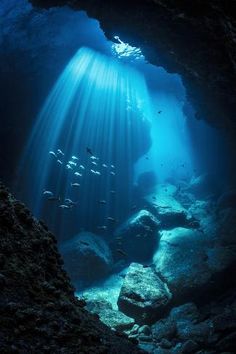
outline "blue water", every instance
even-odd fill
[[[28,24],[28,31],[34,32],[41,22],[45,25],[40,39],[45,43],[50,29],[55,32],[51,39],[54,47],[53,56],[48,56],[47,70],[43,73],[49,82],[54,81],[49,92],[45,92],[42,107],[38,107],[38,112],[28,136],[19,166],[19,178],[16,189],[21,191],[19,195],[39,218],[43,218],[60,239],[69,238],[83,229],[110,237],[116,227],[132,213],[133,207],[138,202],[136,190],[141,180],[151,185],[172,180],[177,184],[182,180],[187,182],[203,173],[211,171],[217,181],[222,165],[217,158],[222,147],[218,132],[207,124],[194,118],[194,110],[188,103],[184,86],[179,75],[167,73],[164,69],[147,63],[140,49],[130,46],[119,38],[113,42],[107,41],[97,21],[88,18],[84,12],[74,12],[66,7],[43,12]],[[56,200],[50,200],[43,194],[45,190],[51,191]],[[61,208],[68,198],[74,203],[69,208]],[[32,42],[28,43],[28,50],[33,51],[35,38],[32,34]],[[59,148],[64,155],[53,156],[50,151],[57,153]],[[56,57],[61,62],[52,69]],[[30,13],[33,9],[27,4],[26,13]],[[86,151],[89,147],[96,160]],[[52,80],[51,70],[58,79]],[[69,164],[72,168],[67,167],[70,160],[78,165]],[[108,221],[106,217],[111,217],[114,221]],[[79,160],[72,160],[73,154]],[[186,106],[190,107],[186,115]],[[80,186],[71,186],[76,182]],[[62,51],[63,46],[68,49]],[[71,22],[75,23],[72,29]]]

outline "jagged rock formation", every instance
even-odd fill
[[[74,297],[74,290],[66,273],[62,267],[63,261],[57,250],[56,239],[42,222],[35,219],[24,205],[13,198],[1,183],[0,188],[0,314],[0,343],[1,353],[117,353],[137,353],[141,352],[125,338],[113,332],[100,322],[97,315],[90,314],[83,308],[85,304]]]
[[[148,61],[153,64],[163,66],[167,71],[181,74],[190,100],[197,111],[197,117],[206,119],[214,125],[235,130],[236,89],[234,84],[236,76],[236,36],[236,16],[234,2],[230,1],[225,2],[218,0],[205,2],[201,0],[190,2],[186,0],[182,1],[164,0],[139,0],[135,2],[131,1],[103,0],[96,1],[92,0],[31,0],[32,4],[47,7],[68,4],[74,8],[87,11],[90,16],[98,19],[107,37],[111,38],[116,34],[120,35],[122,39],[127,41],[131,44],[141,48]]]

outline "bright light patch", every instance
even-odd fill
[[[69,198],[77,203],[78,207],[74,208],[78,220],[85,220],[90,225],[106,226],[107,216],[117,217],[123,209],[118,191],[122,190],[127,198],[127,209],[129,205],[133,174],[133,163],[144,147],[141,146],[149,132],[150,106],[149,95],[143,75],[126,65],[120,64],[118,61],[87,48],[81,48],[70,61],[62,73],[49,95],[37,119],[25,152],[20,171],[29,194],[29,204],[36,215],[41,217],[43,212],[54,216],[54,220],[61,220],[61,210],[53,203],[45,202],[41,195],[44,189],[52,191],[62,204],[65,198]],[[73,155],[79,158],[78,165],[83,165],[84,169],[80,170],[74,165],[66,166]],[[64,153],[59,163],[49,151],[56,152],[60,148]],[[86,150],[88,146],[98,159],[95,166]],[[98,210],[98,200],[105,200],[105,205]],[[80,186],[78,191],[70,185],[78,182]],[[91,171],[94,167],[99,173],[95,176]],[[115,199],[111,191],[117,191]],[[111,170],[113,164],[116,169]],[[103,164],[109,167],[104,168]]]
[[[113,53],[119,58],[128,58],[132,60],[137,60],[144,59],[144,57],[142,53],[140,48],[134,47],[122,41],[119,37],[120,36],[114,36],[114,37],[118,42],[119,43],[114,43],[112,46]]]

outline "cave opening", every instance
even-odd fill
[[[45,10],[33,8],[26,0],[6,4],[1,64],[3,68],[1,91],[5,101],[4,112],[6,119],[2,133],[1,163],[3,179],[10,180],[17,197],[25,202],[37,218],[43,219],[56,236],[66,269],[76,289],[76,295],[86,300],[88,310],[99,314],[102,321],[112,328],[124,331],[133,330],[134,326],[152,325],[165,316],[172,307],[194,300],[200,307],[205,298],[219,292],[219,279],[225,278],[225,272],[234,265],[235,250],[232,246],[235,227],[235,213],[234,166],[232,166],[231,143],[224,132],[210,125],[204,117],[196,119],[194,106],[190,102],[181,74],[168,72],[164,67],[150,64],[140,48],[126,42],[120,33],[114,33],[112,40],[106,38],[97,20],[89,18],[85,12],[64,7]],[[200,298],[195,294],[207,287],[207,295]],[[141,348],[148,349],[141,340]],[[226,281],[234,283],[229,275]]]

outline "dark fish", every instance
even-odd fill
[[[47,199],[49,201],[60,201],[60,197],[54,197],[52,196]]]
[[[161,109],[159,112],[158,110],[158,114],[161,114],[162,113]]]
[[[147,160],[149,160],[149,157],[147,156],[144,158]]]
[[[93,156],[92,150],[88,147],[86,149],[87,153],[88,153]]]
[[[185,165],[184,163],[180,165],[182,166],[180,167],[183,167],[184,169]]]
[[[117,254],[118,252],[121,256],[126,257],[128,256],[126,252],[121,249],[117,249],[116,252],[117,250]]]
[[[152,196],[152,199],[156,200],[156,197],[154,196]]]
[[[106,204],[108,203],[104,200],[99,200],[98,203],[101,204]]]
[[[89,243],[85,241],[81,240],[80,239],[80,243],[84,245],[89,246]]]

